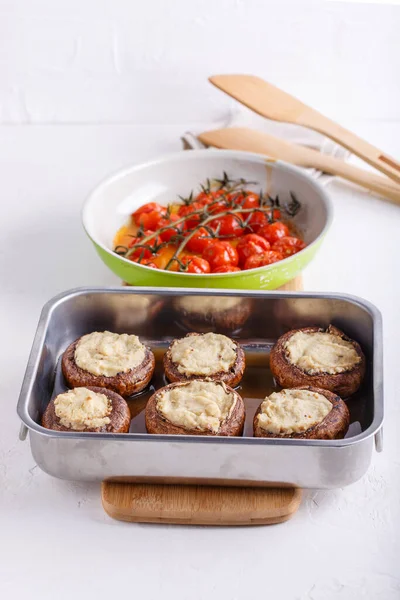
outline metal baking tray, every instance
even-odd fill
[[[96,481],[104,480],[145,482],[260,486],[291,485],[307,488],[336,488],[350,484],[360,478],[368,468],[375,439],[377,451],[381,449],[381,430],[383,418],[382,330],[380,313],[371,303],[353,296],[322,293],[244,292],[220,290],[137,288],[84,288],[68,291],[52,299],[43,308],[23,382],[17,409],[22,422],[21,438],[28,430],[33,457],[40,468],[50,475],[67,480]],[[133,417],[129,434],[115,434],[49,431],[39,424],[42,413],[52,397],[66,388],[59,366],[62,353],[71,342],[82,335],[96,330],[135,333],[155,351],[158,365],[163,351],[171,340],[191,330],[223,332],[237,339],[245,348],[248,365],[242,389],[237,389],[244,397],[247,413],[244,437],[175,436],[151,435],[145,433],[143,411],[151,390],[165,384],[159,365],[151,389],[128,400]],[[345,439],[328,441],[323,440],[265,439],[252,437],[252,419],[257,406],[275,385],[268,367],[268,353],[275,340],[287,330],[308,325],[328,326],[332,322],[361,344],[367,359],[367,374],[359,392],[348,401],[351,417],[350,429]]]

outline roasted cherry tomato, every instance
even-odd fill
[[[209,233],[204,227],[200,227],[193,235],[187,243],[186,248],[191,252],[202,254],[204,250],[207,246],[214,238],[211,237]]]
[[[147,261],[152,260],[155,256],[155,254],[147,247],[138,247],[138,249],[133,252],[133,253],[127,258],[133,262],[139,262],[139,260],[142,264],[146,264]]]
[[[191,217],[187,216],[197,211],[202,211],[203,207],[200,203],[194,202],[192,204],[186,205],[181,206],[178,211],[178,214],[180,218],[184,217],[189,217],[184,222],[184,230],[188,230],[192,229],[198,225],[200,221],[200,215],[194,215]]]
[[[272,246],[276,242],[281,238],[289,235],[290,233],[288,227],[284,223],[276,221],[276,222],[266,225],[260,228],[257,235],[264,237]]]
[[[149,230],[156,231],[159,227],[159,223],[161,219],[163,219],[165,213],[162,213],[158,211],[150,211],[152,212],[141,213],[135,217],[135,221],[137,225]]]
[[[139,246],[129,257],[128,256],[129,260],[136,261],[142,256],[142,260],[147,259],[153,256],[153,253],[151,249],[160,244],[161,242],[160,236],[156,236],[147,242],[143,246]],[[137,245],[141,245],[144,238],[153,233],[151,230],[146,230],[142,237],[133,237],[130,241],[128,245],[129,248],[132,248]]]
[[[253,212],[255,213],[243,213],[243,218],[247,223],[246,232],[253,233],[258,233],[259,229],[264,226],[268,224],[268,218],[264,212],[258,211]]]
[[[143,205],[136,210],[132,215],[134,218],[139,215],[145,213],[149,213],[154,211],[158,212],[163,213],[166,211],[166,207],[162,206],[159,204],[154,202],[150,202]]]
[[[219,202],[211,203],[207,208],[209,213],[217,215],[221,213],[225,212],[230,209],[229,208],[226,202],[223,201]]]
[[[294,254],[295,254],[306,247],[306,245],[303,241],[296,237],[287,236],[280,239],[272,245],[272,250],[279,252],[283,255],[284,259],[285,258]]]
[[[255,254],[249,257],[246,261],[244,265],[245,270],[256,268],[274,263],[283,259],[283,257],[281,253],[272,250],[268,250],[260,254]]]
[[[242,192],[236,196],[238,196],[237,200],[233,195],[235,204],[241,205],[244,209],[249,209],[256,208],[260,206],[260,200],[259,195],[251,192],[244,193]]]
[[[202,256],[209,262],[212,270],[225,265],[229,265],[238,266],[238,255],[236,250],[228,241],[212,241],[205,249]]]
[[[142,242],[143,239],[151,235],[153,235],[153,237],[147,242],[145,243],[151,246],[157,245],[161,243],[161,239],[159,235],[154,235],[154,231],[150,230],[145,230],[141,236],[133,237],[132,238],[128,245],[129,249],[130,248],[137,244]]]
[[[239,242],[236,247],[238,253],[239,259],[239,264],[243,265],[249,257],[255,254],[260,254],[265,251],[270,249],[270,245],[268,241],[259,235],[255,234],[247,234],[241,238]]]
[[[215,191],[210,191],[208,192],[204,191],[199,194],[196,198],[196,202],[197,202],[204,206],[214,202],[219,198],[225,194],[225,190],[217,190]]]
[[[256,211],[249,216],[248,217],[249,213],[243,213],[243,218],[248,220],[248,224],[247,231],[252,232],[259,233],[260,228],[265,226],[270,223],[271,218],[274,222],[275,221],[281,218],[281,211],[278,209],[270,209],[265,211]],[[249,208],[255,208],[254,206]]]
[[[195,273],[199,274],[204,273],[210,273],[210,265],[208,261],[200,257],[196,256],[185,255],[180,258],[182,264],[187,268],[184,272],[191,273]]]
[[[176,214],[170,214],[169,217],[165,217],[160,219],[158,223],[158,229],[164,228],[171,224],[171,227],[160,233],[161,240],[165,242],[169,242],[171,238],[177,235],[182,230],[183,222],[174,227],[174,222],[178,221],[181,218]]]
[[[142,246],[139,247],[127,258],[132,261],[136,261],[141,257],[143,259],[152,257],[152,253],[147,244],[146,243],[146,247]],[[141,238],[132,238],[131,242],[129,244],[129,248],[132,248],[141,243]]]
[[[273,221],[275,221],[281,219],[282,215],[281,211],[282,210],[274,208],[276,209],[272,209],[267,212],[268,217],[273,219]]]
[[[217,232],[219,236],[224,236],[237,237],[241,236],[244,232],[244,228],[241,224],[241,216],[236,217],[233,215],[225,215],[225,216],[215,218],[209,224],[212,229]]]
[[[213,273],[221,273],[236,272],[241,271],[241,268],[231,265],[225,265],[213,270]]]
[[[136,225],[141,226],[146,229],[150,229],[154,231],[157,229],[158,222],[161,217],[165,215],[167,209],[157,203],[152,202],[143,205],[136,211],[132,215]]]
[[[136,262],[142,257],[141,263],[144,259],[148,259],[152,257],[152,253],[148,248],[140,247],[131,254],[128,258],[128,260],[130,260],[134,262]]]

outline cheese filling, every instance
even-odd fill
[[[236,395],[228,391],[226,387],[222,382],[202,381],[195,380],[187,384],[179,385],[163,392],[157,402],[156,408],[164,418],[173,424],[189,430],[194,429],[206,432],[218,433],[222,423],[230,416],[236,403]]]
[[[259,426],[270,433],[289,435],[295,433],[301,433],[321,422],[329,413],[332,409],[332,404],[321,394],[305,390],[287,389],[279,392],[275,392],[268,396],[261,405],[261,412],[257,417]]]
[[[78,431],[101,428],[110,423],[109,415],[112,413],[112,404],[109,398],[105,395],[101,393],[96,393],[84,387],[78,387],[57,396],[54,402],[56,416],[59,418],[61,425],[74,430]]]
[[[309,333],[298,331],[291,336],[285,345],[286,355],[290,363],[294,364],[307,373],[312,375],[318,373],[337,374],[350,370],[362,360],[356,351],[352,343],[330,333],[320,332]]]
[[[207,333],[196,336],[189,336],[175,341],[171,347],[171,360],[178,365],[177,368],[179,372],[185,375],[195,375],[208,376],[220,372],[227,372],[235,362],[237,354],[236,349],[236,344],[229,338],[221,334]]]
[[[135,335],[121,334],[106,332],[93,332],[82,337],[76,346],[74,359],[77,366],[94,375],[100,376],[101,375],[108,377],[127,372],[132,369],[137,367],[144,361],[146,348]]]

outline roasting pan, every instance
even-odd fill
[[[21,439],[29,432],[31,450],[38,467],[52,476],[68,480],[87,481],[111,480],[140,482],[261,486],[293,486],[328,489],[345,486],[359,479],[368,469],[374,444],[379,452],[382,444],[383,398],[382,329],[380,312],[370,303],[354,296],[331,293],[244,292],[169,288],[96,288],[75,289],[58,295],[47,303],[42,311],[23,382],[17,409],[22,422]],[[331,322],[361,344],[367,358],[367,373],[359,392],[348,401],[351,417],[350,433],[342,440],[307,440],[252,438],[251,422],[257,406],[275,386],[268,364],[268,354],[276,339],[289,329],[313,325],[326,327]],[[160,366],[163,352],[174,338],[181,337],[188,331],[214,331],[229,334],[244,346],[248,363],[246,381],[238,391],[244,397],[247,415],[244,436],[237,438],[202,436],[167,436],[146,434],[144,424],[144,406],[152,390],[165,384]],[[66,389],[60,368],[60,357],[69,344],[78,337],[95,330],[134,333],[155,351],[158,367],[151,389],[128,400],[133,417],[129,434],[66,432],[49,431],[40,425],[41,416],[51,398]]]

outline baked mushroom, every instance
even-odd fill
[[[145,326],[154,321],[165,304],[165,299],[158,295],[152,294],[129,294],[108,295],[106,311],[110,310],[110,316],[112,316],[115,328],[122,330],[135,330],[140,331]],[[121,284],[129,289],[131,286],[126,283]]]
[[[56,431],[102,432],[119,433],[125,433],[129,431],[131,416],[127,402],[118,394],[110,390],[99,387],[77,387],[59,395],[50,401],[42,417],[42,426]]]
[[[243,431],[245,416],[244,402],[238,393],[221,381],[203,380],[192,380],[194,381],[173,383],[156,391],[150,398],[146,406],[145,419],[147,432],[154,434],[229,436],[240,436]]]
[[[338,396],[327,390],[309,386],[287,389],[272,393],[262,402],[255,415],[253,424],[255,437],[308,439],[342,439],[349,428],[350,417],[348,408],[344,401]]]
[[[103,332],[95,332],[82,336],[68,347],[62,356],[62,371],[69,387],[100,387],[110,389],[125,397],[141,391],[150,383],[155,367],[155,359],[151,350],[142,344],[137,336],[126,334],[118,334],[105,331]]]
[[[187,295],[176,298],[173,303],[174,308],[178,318],[179,323],[188,329],[200,332],[220,331],[231,332],[241,328],[250,316],[252,308],[252,299],[235,296],[219,296]]]
[[[189,333],[184,337],[173,341],[164,355],[164,368],[166,376],[170,382],[187,381],[195,379],[210,379],[223,381],[231,387],[235,387],[242,379],[245,367],[245,353],[238,343],[224,335],[210,332],[205,334]]]
[[[358,343],[350,339],[340,330],[330,324],[326,329],[317,327],[306,327],[290,331],[279,338],[270,354],[270,369],[280,387],[290,388],[308,385],[329,390],[343,398],[347,398],[356,392],[360,386],[365,374],[365,357]]]

